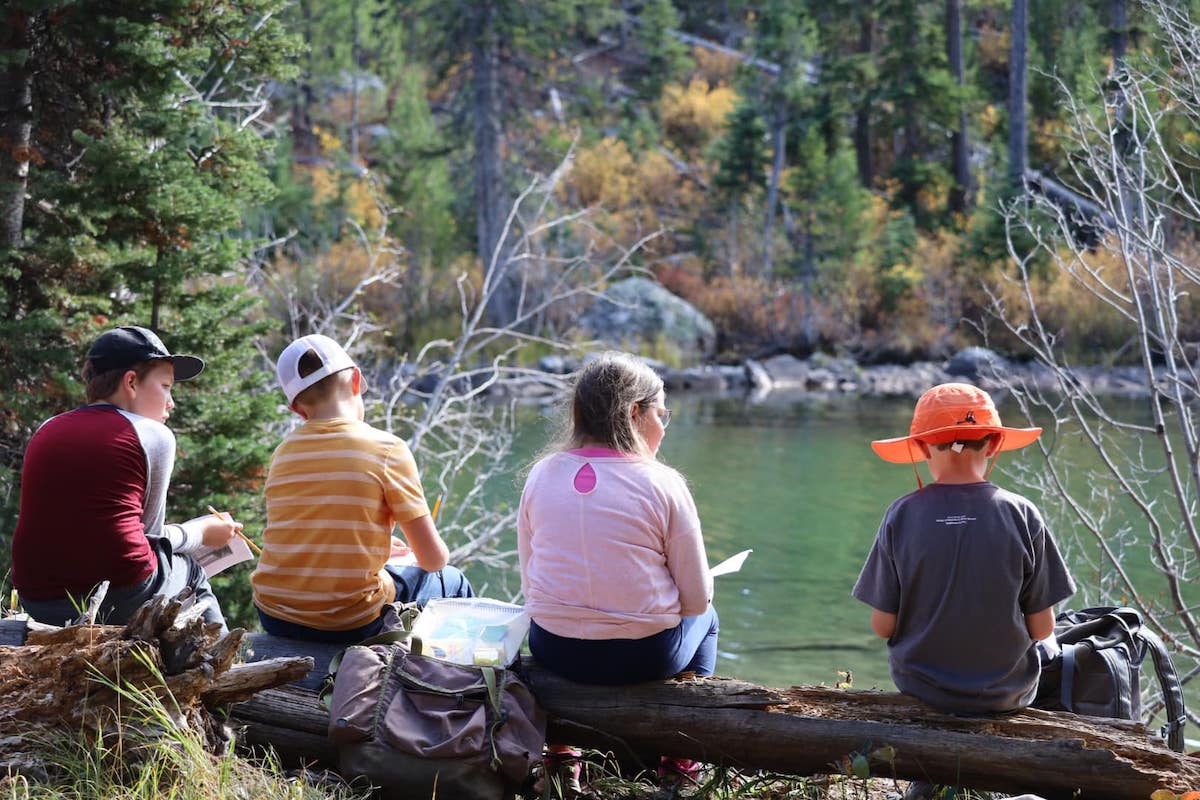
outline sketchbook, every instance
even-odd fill
[[[753,553],[753,549],[747,549],[736,554],[728,558],[716,565],[710,568],[710,574],[714,577],[739,571],[749,554]]]
[[[204,547],[190,554],[204,570],[206,575],[210,578],[236,564],[251,560],[253,556],[245,540],[238,536],[234,536],[226,544],[219,547]]]

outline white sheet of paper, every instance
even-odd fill
[[[753,552],[751,548],[735,554],[716,565],[710,568],[710,574],[715,577],[721,575],[739,571],[749,554]]]
[[[193,556],[204,570],[207,576],[211,577],[236,564],[252,559],[253,555],[245,541],[240,537],[235,535],[223,546],[216,548],[204,548],[195,552]]]

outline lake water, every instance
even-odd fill
[[[674,414],[659,456],[686,474],[698,506],[711,564],[749,547],[754,550],[740,572],[716,578],[716,604],[722,622],[717,673],[775,687],[838,682],[840,670],[852,673],[854,687],[894,689],[888,674],[885,643],[869,630],[869,609],[849,595],[885,509],[893,499],[916,488],[913,469],[880,461],[869,448],[869,440],[906,434],[912,411],[912,400],[772,395],[757,404],[743,398],[675,394],[666,398]],[[516,461],[524,461],[546,441],[546,417],[530,411],[518,435]],[[1005,470],[1021,463],[1036,469],[1041,456],[1031,448],[1002,455],[992,480],[1005,486]],[[1002,418],[1017,425],[1017,409],[1001,405]],[[502,487],[515,504],[520,488]],[[1075,576],[1084,585],[1087,570],[1080,566]]]

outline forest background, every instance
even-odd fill
[[[1136,362],[1142,357],[1123,311],[1052,267],[1046,252],[1027,260],[1006,219],[1031,174],[1087,183],[1076,164],[1078,101],[1103,117],[1114,70],[1127,58],[1154,58],[1160,17],[1125,0],[702,2],[295,0],[10,1],[0,31],[0,576],[6,573],[24,446],[41,420],[81,403],[80,361],[90,339],[112,324],[138,323],[161,330],[173,350],[201,354],[210,365],[196,386],[183,386],[172,423],[180,442],[171,508],[227,507],[258,529],[265,463],[289,418],[272,380],[271,359],[292,336],[319,329],[349,344],[380,390],[371,415],[414,441],[423,473],[448,486],[504,444],[446,404],[446,380],[420,390],[422,377],[466,375],[467,395],[586,338],[573,327],[583,303],[617,277],[647,273],[706,313],[718,327],[718,360],[825,352],[872,363],[938,358],[980,341],[1013,358],[1030,356],[1018,324],[994,324],[997,299],[1037,289],[1039,320],[1067,358],[1103,363]],[[478,519],[463,519],[459,555],[485,557],[487,538],[508,523],[475,507]],[[1194,175],[1196,127],[1168,128],[1175,167]],[[251,619],[244,582],[219,588],[234,620]],[[1074,217],[1072,245],[1096,241],[1090,218]],[[1196,247],[1187,227],[1173,236],[1173,252],[1187,261]]]

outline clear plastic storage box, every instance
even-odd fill
[[[419,641],[422,654],[461,664],[471,664],[506,666],[516,660],[529,627],[529,619],[522,606],[484,598],[449,598],[430,600],[413,625],[412,634],[414,652]]]

